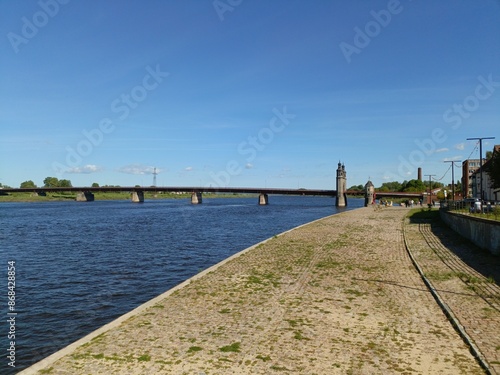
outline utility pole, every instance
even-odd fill
[[[157,174],[158,174],[156,170],[156,168],[155,166],[153,173],[153,187],[156,187],[157,183]]]
[[[451,165],[452,171],[452,191],[453,199],[451,200],[455,201],[455,192],[454,175],[454,168],[456,161],[443,161],[446,163],[452,163],[452,167]],[[459,163],[461,162],[456,162]]]
[[[483,188],[483,172],[482,165],[483,167],[482,148],[482,140],[485,139],[495,139],[495,137],[479,137],[475,138],[467,138],[467,140],[479,140],[480,148],[480,198],[482,202],[483,200],[484,195]]]
[[[431,178],[437,175],[432,175],[428,174],[430,175],[426,175],[424,176],[429,176],[429,194],[428,203],[430,206],[432,202],[431,183]]]

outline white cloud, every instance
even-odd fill
[[[464,150],[465,148],[465,143],[460,143],[456,145],[455,144],[455,148],[458,150]]]
[[[252,169],[254,168],[253,164],[249,163],[248,162],[245,166],[245,169]]]
[[[438,149],[434,152],[438,153],[450,151],[449,150],[448,148],[441,148],[439,149]]]
[[[89,164],[81,167],[75,167],[71,168],[66,172],[68,173],[81,174],[88,174],[102,171],[102,168],[96,165]]]
[[[146,166],[139,164],[129,164],[131,165],[124,166],[118,169],[119,172],[136,175],[146,175],[153,174],[155,170],[155,167],[150,166]],[[158,168],[156,168],[156,173],[160,173],[162,171]]]
[[[191,166],[186,167],[184,170],[187,171],[192,171],[193,169],[193,167]]]

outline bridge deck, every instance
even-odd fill
[[[253,194],[266,194],[289,195],[330,196],[336,196],[336,190],[304,189],[263,188],[259,188],[243,187],[239,188],[231,187],[169,187],[154,187],[149,187],[51,187],[29,188],[5,188],[1,190],[6,193],[21,192],[106,192],[135,192],[139,191],[146,192],[190,192],[213,193],[230,193]]]
[[[146,187],[137,187],[139,186],[129,187],[105,186],[103,187],[54,187],[20,188],[2,188],[0,192],[7,193],[17,193],[24,192],[28,193],[37,192],[110,192],[164,192],[215,193],[258,194],[281,195],[323,196],[329,196],[333,197],[337,196],[337,190],[307,189],[266,188],[250,187],[190,187],[186,186],[168,187],[156,187],[152,186]],[[376,192],[376,198],[414,198],[418,199],[423,197],[423,193],[393,192]],[[346,195],[364,195],[364,192],[353,190],[347,190]]]

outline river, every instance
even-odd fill
[[[49,355],[227,257],[269,237],[310,221],[364,205],[362,199],[349,199],[347,208],[336,209],[334,198],[320,197],[270,196],[268,206],[257,206],[257,198],[205,198],[202,205],[191,205],[187,199],[158,200],[137,204],[127,201],[0,203],[0,253],[2,286],[0,307],[4,318],[0,331],[0,346],[2,350],[0,374],[13,374]],[[15,288],[9,290],[15,292],[15,305],[8,311],[8,262],[15,262]],[[10,341],[15,341],[15,369],[8,365]],[[8,337],[9,333],[15,333],[14,339]]]

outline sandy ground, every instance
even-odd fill
[[[446,298],[454,296],[449,307],[463,313],[464,324],[489,361],[496,362],[500,351],[499,335],[500,313],[494,307],[476,304],[481,298],[459,277],[439,277],[441,266],[425,238],[435,236],[424,224],[405,223],[404,218],[409,209],[394,207],[377,210],[370,207],[347,212],[327,218],[288,232],[237,256],[173,292],[159,297],[148,307],[140,308],[121,324],[116,323],[79,343],[76,349],[71,348],[52,357],[63,356],[55,362],[51,359],[22,372],[42,374],[303,374],[484,374],[483,370],[436,303],[409,258],[403,242],[403,226],[406,230],[410,247],[441,289],[454,292],[441,294]],[[487,282],[492,289],[499,289],[495,283]]]

